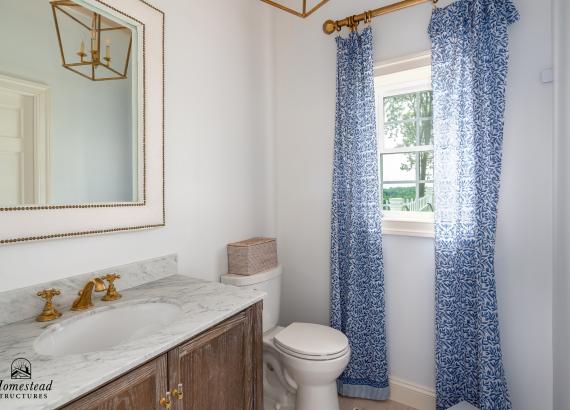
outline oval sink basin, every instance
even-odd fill
[[[181,312],[180,306],[168,303],[157,302],[155,303],[133,303],[102,310],[89,312],[88,314],[52,325],[45,330],[35,341],[34,348],[38,354],[53,356],[60,356],[106,350],[139,338],[161,329],[175,320]]]

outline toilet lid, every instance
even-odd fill
[[[346,351],[348,347],[348,339],[343,333],[327,326],[305,323],[293,323],[273,337],[275,344],[280,346],[289,351],[305,356],[335,356]]]

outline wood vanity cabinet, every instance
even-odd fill
[[[155,410],[161,407],[158,404],[168,388],[167,360],[165,354],[141,366],[118,378],[93,392],[63,407],[65,410],[82,410],[91,409],[104,410],[151,409]]]
[[[262,361],[262,302],[253,306],[202,333],[190,340],[67,405],[61,408],[67,410],[156,410],[164,407],[160,405],[160,399],[166,397],[165,393],[174,389],[182,382],[183,398],[171,397],[171,410],[263,410]]]

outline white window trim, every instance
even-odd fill
[[[382,233],[385,235],[408,236],[434,238],[434,213],[414,212],[383,211],[382,224]],[[378,113],[378,125],[379,147],[381,153],[392,153],[431,150],[432,146],[406,148],[385,150],[383,138],[381,138],[380,132],[383,128],[383,114],[380,110],[380,98],[398,93],[405,91],[412,92],[431,88],[431,83],[423,79],[413,79],[405,82],[400,80],[392,85],[389,83],[382,84],[383,92],[376,94]],[[387,61],[377,64],[374,69],[376,80],[376,89],[380,88],[378,77],[389,74],[393,74],[404,71],[418,68],[431,66],[431,55],[428,51],[399,59]]]
[[[388,212],[384,211],[382,219],[382,234],[387,235],[408,236],[425,237],[434,238],[434,213],[414,212],[402,212],[392,211]]]

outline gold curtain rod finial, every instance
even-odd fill
[[[327,20],[324,24],[323,26],[323,30],[326,34],[330,35],[331,34],[337,29],[335,21],[331,20]]]

